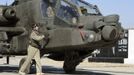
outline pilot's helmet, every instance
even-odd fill
[[[87,11],[87,9],[82,6],[80,7],[81,11]]]

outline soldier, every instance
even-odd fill
[[[48,1],[48,6],[46,12],[47,16],[50,17],[54,17],[55,13],[54,14],[54,9],[52,8],[53,4],[49,2]]]
[[[40,41],[41,41],[45,39],[45,35],[39,32],[39,25],[35,24],[31,33],[30,38],[30,42],[28,48],[28,55],[26,60],[23,64],[19,71],[19,74],[24,75],[25,75],[24,71],[25,71],[27,67],[30,63],[32,60],[33,59],[35,59],[36,63],[36,73],[37,71],[36,75],[42,75],[42,71],[41,62],[40,58],[41,60],[40,56],[40,52],[41,46],[43,48],[40,43]]]
[[[87,9],[83,7],[80,7],[82,14],[86,16],[88,13]]]
[[[47,13],[46,11],[48,17],[54,17],[54,13],[52,7],[49,5],[47,9]]]

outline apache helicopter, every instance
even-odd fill
[[[44,48],[41,53],[42,57],[45,54],[49,54],[48,58],[58,61],[64,61],[64,65],[63,68],[66,73],[71,73],[75,71],[78,64],[82,62],[82,60],[89,56],[95,49],[114,46],[117,41],[122,38],[124,30],[121,25],[119,21],[119,16],[115,14],[116,15],[113,15],[103,16],[96,5],[94,5],[90,4],[85,1],[81,0],[16,0],[9,6],[0,5],[0,54],[4,56],[4,55],[8,55],[8,56],[12,55],[17,56],[26,55],[27,53],[27,49],[29,42],[29,35],[32,29],[32,25],[35,23],[40,23],[42,26],[42,28],[45,28],[49,34],[49,41],[45,48]],[[19,66],[21,66],[25,60],[25,58],[22,58],[20,62]],[[26,72],[29,72],[32,62],[28,67]],[[51,7],[51,11],[47,10]]]

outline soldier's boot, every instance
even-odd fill
[[[19,71],[19,75],[26,75],[26,73]]]
[[[42,73],[38,73],[35,75],[45,75]]]

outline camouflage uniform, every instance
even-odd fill
[[[35,72],[40,73],[42,73],[41,63],[40,56],[40,49],[39,51],[40,47],[40,46],[38,42],[43,39],[45,38],[45,36],[41,34],[40,34],[36,31],[33,30],[30,36],[30,44],[28,48],[28,55],[26,60],[23,64],[22,67],[21,67],[19,72],[23,72],[22,73],[26,70],[27,67],[30,63],[32,59],[35,59],[36,63],[36,69],[37,71]]]

